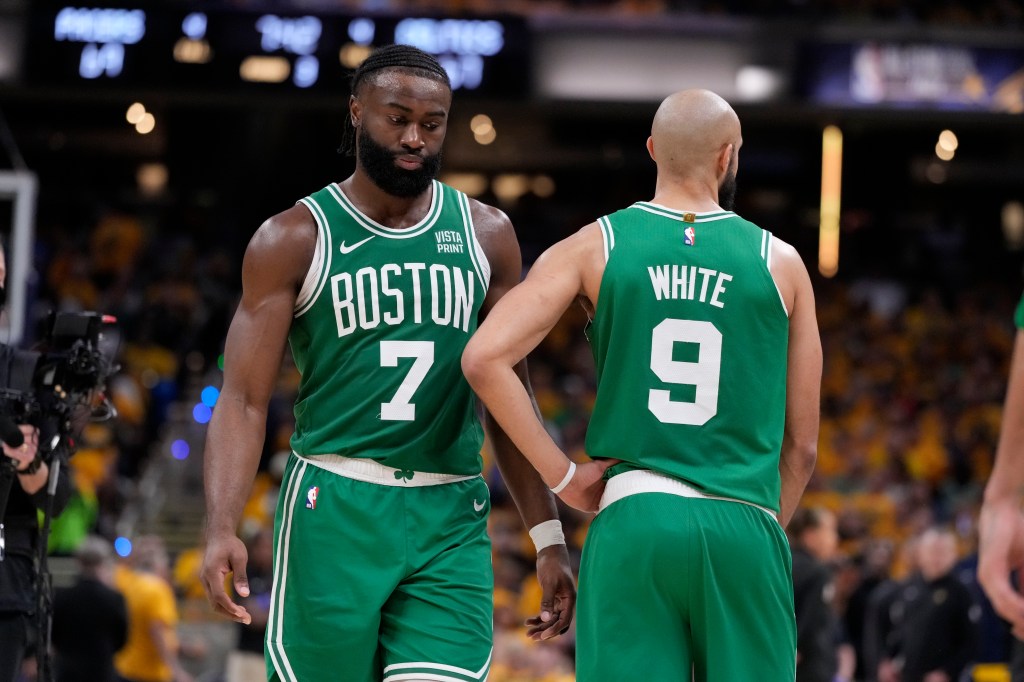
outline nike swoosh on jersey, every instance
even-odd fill
[[[355,250],[360,246],[373,238],[373,236],[371,236],[347,247],[344,241],[339,244],[339,249],[342,254],[348,254]]]
[[[474,511],[478,512],[482,511],[486,505],[485,501],[479,504],[475,498],[473,501]]]

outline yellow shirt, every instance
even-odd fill
[[[141,682],[170,682],[174,677],[172,669],[162,659],[152,636],[152,628],[158,625],[164,627],[169,648],[175,652],[178,645],[176,631],[178,620],[177,606],[172,588],[166,581],[157,576],[133,571],[120,565],[115,572],[115,586],[125,597],[128,615],[128,633],[126,645],[115,655],[115,667],[120,676]]]

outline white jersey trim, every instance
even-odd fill
[[[275,553],[273,570],[274,578],[271,602],[268,618],[268,628],[267,647],[270,659],[278,675],[287,682],[298,682],[298,678],[291,666],[283,641],[284,605],[289,563],[290,539],[295,506],[301,486],[306,466],[305,462],[301,462],[292,470],[292,477],[284,492],[286,496],[280,533],[277,539],[278,549]]]
[[[328,189],[343,209],[362,227],[375,235],[395,239],[406,239],[418,236],[431,229],[441,215],[443,207],[443,192],[440,183],[435,180],[431,183],[432,192],[431,203],[425,216],[419,222],[408,228],[397,229],[385,226],[368,217],[350,200],[337,183],[329,184]]]
[[[739,499],[708,495],[680,481],[649,470],[632,470],[612,477],[607,483],[599,505],[599,513],[612,504],[631,495],[646,493],[665,493],[690,498],[740,503],[753,507],[767,514],[777,521],[777,514],[770,509]]]
[[[778,295],[782,309],[788,319],[790,315],[784,299],[776,281],[771,271],[772,255],[773,253],[774,237],[772,233],[766,230],[762,229],[762,234],[761,257],[765,260],[769,276]]]
[[[468,251],[473,265],[482,284],[485,297],[487,292],[491,275],[491,267],[476,232],[467,195],[461,192],[457,192],[457,198],[462,216],[464,229],[469,247]]]
[[[419,472],[413,471],[410,479],[403,478],[401,470],[383,465],[371,459],[346,457],[335,454],[305,456],[292,452],[302,462],[347,478],[390,487],[423,487],[439,485],[475,479],[480,475],[465,475]]]
[[[389,665],[384,670],[384,682],[391,680],[412,680],[419,679],[442,680],[457,680],[457,682],[465,682],[464,677],[480,680],[485,676],[489,668],[493,654],[493,646],[483,666],[476,672],[450,665],[427,662],[408,662]],[[455,673],[464,676],[460,678],[455,678],[448,676],[426,673],[408,673],[389,676],[389,672],[411,668],[426,669]]]
[[[601,229],[603,240],[605,264],[607,264],[609,260],[611,251],[614,249],[614,235],[609,216],[603,216],[598,219],[598,223]]]
[[[635,202],[632,207],[657,215],[681,221],[683,221],[684,212],[657,204],[650,202]],[[693,222],[695,224],[710,222],[736,217],[735,212],[718,210],[720,211],[694,212],[693,214],[695,218]]]
[[[310,309],[322,290],[326,282],[331,263],[331,237],[326,217],[317,202],[310,197],[299,200],[311,213],[317,225],[317,238],[313,258],[297,297],[293,310],[294,317],[299,317]]]

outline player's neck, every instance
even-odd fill
[[[400,229],[413,226],[424,218],[431,205],[433,189],[429,187],[419,195],[412,197],[398,197],[387,192],[375,183],[368,175],[357,168],[355,173],[339,184],[344,193],[355,206],[368,217],[382,225],[396,229]]]
[[[693,178],[682,179],[676,178],[659,178],[656,187],[654,198],[650,202],[679,211],[705,212],[718,211],[722,210],[718,203],[718,194],[717,189],[702,180]]]

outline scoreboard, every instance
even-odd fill
[[[32,10],[23,83],[86,89],[141,88],[191,91],[347,92],[348,77],[374,46],[397,43],[413,45],[437,56],[451,78],[453,89],[485,95],[522,96],[529,92],[529,33],[523,18],[506,16],[470,17],[386,16],[238,10],[227,6],[196,10],[197,2],[180,8],[154,7],[152,2],[139,2],[137,6],[49,6]]]

